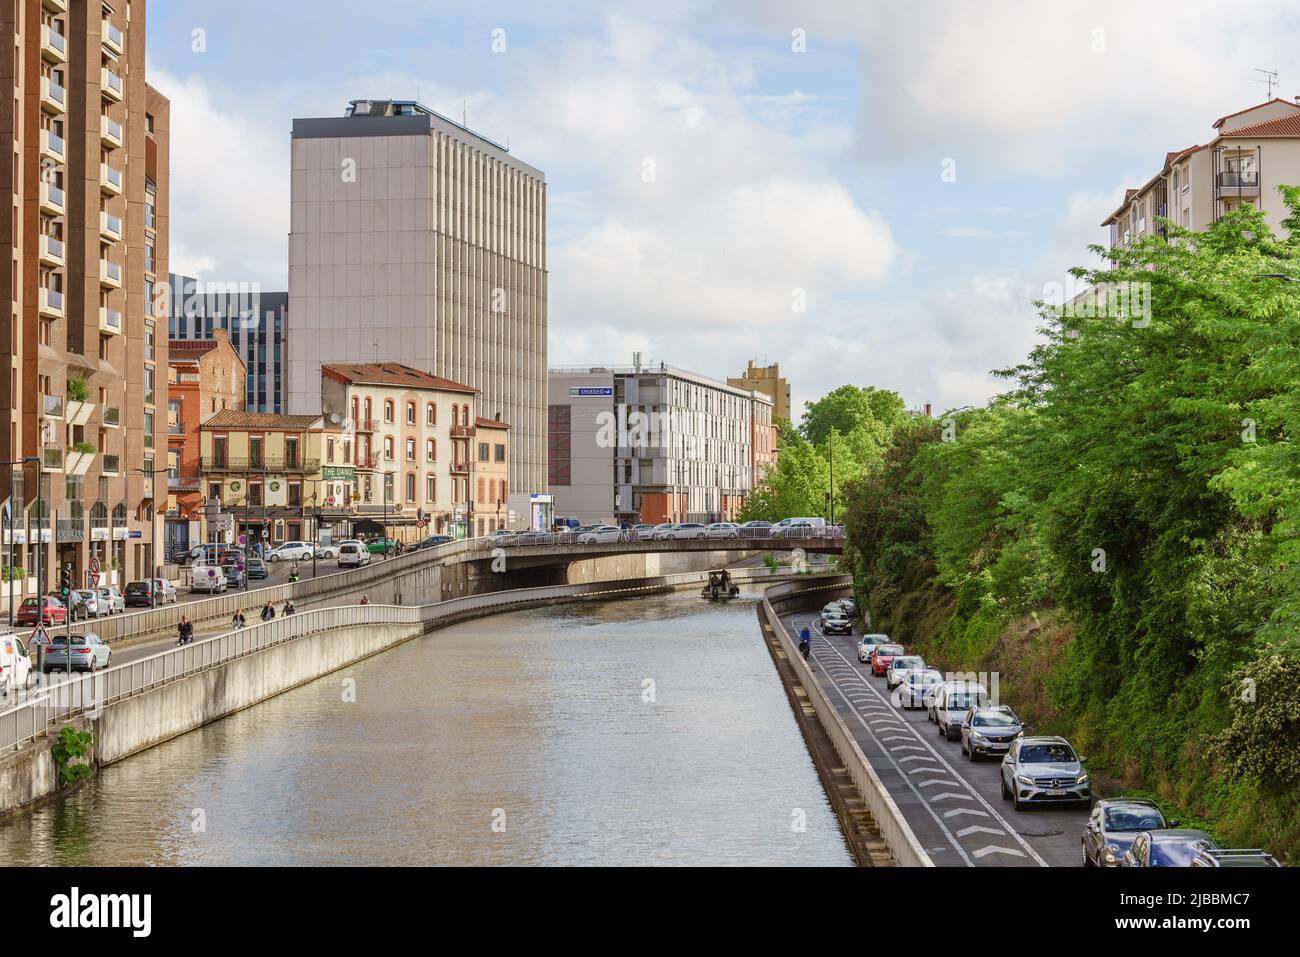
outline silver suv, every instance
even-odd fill
[[[1091,802],[1090,779],[1083,767],[1086,757],[1077,754],[1066,739],[1058,736],[1022,736],[1013,742],[1001,765],[1000,772],[1002,798],[1011,800],[1017,812],[1030,803],[1078,802],[1087,807]]]
[[[983,708],[991,704],[991,699],[983,687],[974,681],[956,680],[946,682],[937,689],[929,700],[928,716],[937,726],[939,735],[950,740],[958,740],[960,736],[960,726],[966,715],[973,708]]]
[[[1002,755],[1008,751],[1013,740],[1023,732],[1024,724],[1009,706],[1003,705],[993,707],[975,708],[968,712],[960,727],[961,749],[973,762],[981,755],[990,754]]]

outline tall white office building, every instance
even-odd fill
[[[505,148],[414,102],[357,100],[350,104],[344,117],[299,119],[293,121],[288,331],[293,347],[289,356],[287,403],[290,414],[319,412],[321,364],[332,362],[397,362],[480,389],[479,414],[511,423],[508,505],[520,524],[528,519],[530,493],[546,492],[547,336],[546,189],[544,173],[512,157]]]

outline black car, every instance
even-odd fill
[[[453,538],[447,535],[432,535],[411,546],[410,551],[425,549],[452,542]]]
[[[269,572],[264,562],[258,558],[250,558],[246,560],[245,568],[247,578],[251,580],[264,580],[268,578]]]
[[[823,618],[822,623],[822,629],[825,634],[833,634],[852,635],[853,628],[851,619],[841,614],[840,615],[830,614]]]
[[[1124,856],[1141,832],[1178,827],[1178,820],[1167,820],[1154,802],[1145,799],[1129,798],[1107,798],[1098,801],[1092,811],[1082,836],[1082,858],[1085,867],[1121,867]]]
[[[1189,867],[1207,851],[1219,851],[1219,845],[1205,832],[1193,829],[1163,829],[1140,832],[1134,839],[1129,849],[1123,856],[1123,867]]]
[[[152,598],[152,591],[153,587],[150,581],[146,580],[128,582],[124,592],[124,603],[126,607],[151,607],[153,603]]]

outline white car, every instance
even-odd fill
[[[351,567],[358,567],[369,564],[371,560],[371,555],[366,545],[360,541],[352,540],[347,540],[339,543],[338,568]]]
[[[709,538],[732,539],[737,539],[740,535],[740,527],[737,523],[731,522],[715,522],[706,526],[705,531],[705,537]]]
[[[671,536],[671,532],[678,527],[676,523],[663,523],[656,525],[648,537],[654,540],[668,540]]]
[[[154,587],[158,595],[157,600],[157,604],[176,603],[178,599],[177,591],[173,583],[168,579],[153,578]]]
[[[943,674],[937,670],[924,669],[909,671],[898,685],[899,704],[905,709],[926,708],[929,704],[928,698],[944,680]]]
[[[864,635],[858,647],[858,658],[859,662],[865,663],[869,661],[873,649],[876,644],[887,644],[891,643],[889,636],[885,634],[877,633],[873,633]]]
[[[20,689],[30,689],[33,683],[33,671],[30,653],[19,634],[10,632],[0,635],[0,695],[8,697],[10,693]]]
[[[894,657],[886,669],[886,679],[887,689],[891,691],[903,681],[907,673],[914,670],[927,670],[924,661],[920,656],[911,656],[906,655]]]
[[[309,561],[313,556],[314,546],[310,543],[299,541],[286,542],[268,552],[265,556],[265,560],[269,562],[286,561]]]
[[[816,518],[795,518],[783,520],[773,527],[771,537],[778,539],[783,539],[812,537],[815,533],[824,528],[826,524],[824,519]]]
[[[671,540],[683,540],[702,539],[706,538],[706,526],[702,523],[692,523],[688,522],[675,525],[664,534],[663,538]]]
[[[336,543],[326,544],[316,543],[314,550],[314,557],[318,559],[337,559],[339,552],[339,545]]]
[[[191,594],[200,592],[214,594],[225,592],[228,586],[228,582],[222,568],[216,565],[202,565],[193,567],[192,572]]]
[[[598,525],[587,530],[578,535],[577,540],[578,544],[612,543],[616,543],[622,540],[623,532],[619,527],[611,525]]]
[[[124,597],[116,587],[105,587],[101,586],[98,590],[105,614],[111,614],[119,612],[125,612],[125,602]]]

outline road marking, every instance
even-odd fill
[[[1000,853],[1024,858],[1025,854],[1017,849],[990,845],[979,849],[974,852],[974,857],[981,859],[990,855]]]
[[[974,815],[984,817],[988,817],[987,813],[976,809],[962,808],[959,808],[944,812],[944,817],[947,818],[960,815]]]
[[[1001,830],[980,825],[972,825],[957,832],[959,837],[964,837],[976,833],[984,833],[996,836],[1002,836],[1006,833]]]
[[[957,792],[945,792],[934,795],[929,799],[934,802],[949,799],[969,800],[973,799],[969,795]]]

